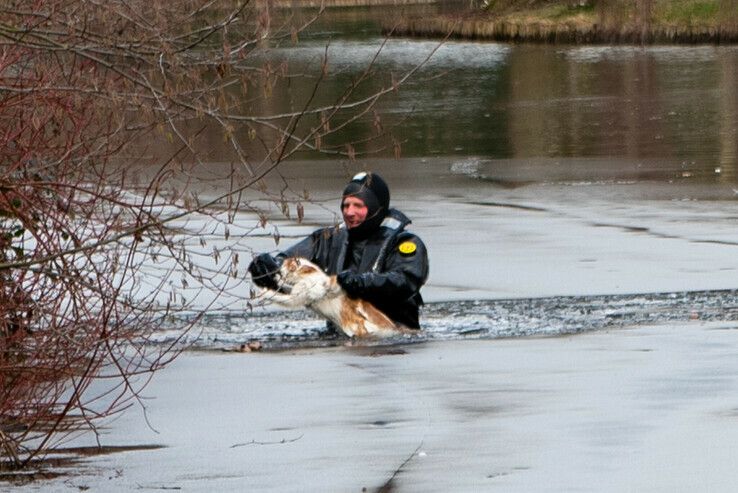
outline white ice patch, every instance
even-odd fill
[[[451,172],[452,174],[469,176],[475,178],[479,177],[479,172],[481,161],[478,157],[471,157],[461,161],[457,161],[451,164]]]

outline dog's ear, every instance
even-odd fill
[[[314,267],[309,265],[300,265],[299,269],[297,269],[297,273],[303,275],[308,275],[314,273],[318,271],[319,270]]]
[[[336,275],[332,275],[328,277],[327,284],[326,284],[328,289],[330,293],[336,294],[340,293],[342,289],[338,283],[337,281],[337,277]]]

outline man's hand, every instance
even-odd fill
[[[337,274],[337,282],[350,297],[360,297],[364,290],[364,278],[362,274],[358,274],[347,270]]]
[[[252,277],[253,282],[258,286],[277,291],[279,287],[274,277],[280,267],[279,263],[270,255],[268,253],[264,253],[257,256],[249,265],[248,269]]]

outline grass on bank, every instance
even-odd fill
[[[460,12],[419,19],[405,19],[395,26],[395,31],[403,34],[437,36],[449,34],[456,37],[530,41],[571,42],[738,42],[738,0],[481,0],[482,4],[476,8]]]

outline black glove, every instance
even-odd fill
[[[274,290],[278,290],[279,287],[275,279],[275,274],[279,271],[280,265],[272,256],[267,253],[262,253],[252,260],[248,268],[254,283],[258,286]]]
[[[364,290],[364,278],[362,274],[358,274],[347,270],[337,274],[337,282],[350,297],[360,297]]]

